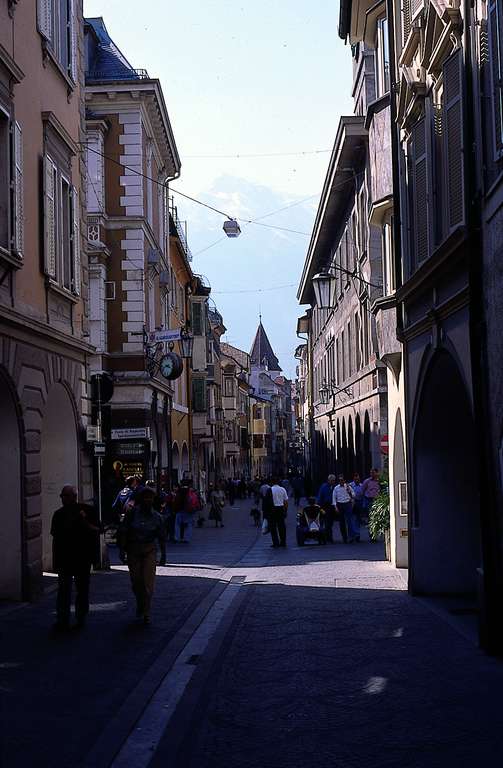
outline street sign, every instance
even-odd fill
[[[385,435],[381,438],[380,443],[380,449],[382,454],[387,455],[388,455],[389,449],[388,435]]]
[[[137,427],[135,428],[120,428],[111,430],[111,440],[137,439],[150,439],[150,427]]]
[[[100,441],[101,436],[99,426],[95,425],[87,425],[86,430],[86,436],[87,442],[93,442]]]
[[[181,329],[177,329],[169,330],[163,330],[151,332],[148,333],[148,342],[154,344],[152,343],[168,342],[180,340],[181,336]]]
[[[105,456],[106,450],[106,448],[105,443],[95,442],[94,445],[94,456],[97,457],[101,457]]]

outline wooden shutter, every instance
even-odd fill
[[[191,308],[191,314],[192,320],[191,322],[193,335],[201,336],[203,334],[202,311],[202,304],[199,302],[193,302]]]
[[[43,160],[44,194],[44,270],[45,274],[56,280],[56,188],[55,179],[56,167],[50,157],[45,155]]]
[[[410,4],[410,16],[411,20],[423,7],[424,5],[424,0],[409,0]]]
[[[491,0],[489,4],[488,15],[490,60],[491,66],[492,97],[493,107],[493,120],[495,143],[495,155],[497,160],[503,155],[503,9],[498,4],[499,0]]]
[[[192,403],[193,411],[201,413],[206,411],[206,383],[205,379],[200,377],[192,379]]]
[[[428,169],[426,119],[424,115],[415,125],[412,130],[411,142],[412,154],[412,199],[413,241],[414,261],[416,267],[429,256],[429,236],[430,232],[429,221]]]
[[[69,59],[69,75],[76,84],[78,80],[78,33],[79,27],[78,10],[76,0],[70,0],[69,7]]]
[[[23,149],[22,130],[20,125],[17,121],[14,126],[14,143],[15,193],[15,247],[19,257],[23,257],[24,247],[24,199],[23,176]]]
[[[37,0],[37,24],[39,32],[48,40],[52,40],[53,20],[53,0]]]
[[[79,208],[78,193],[75,187],[71,187],[72,230],[71,241],[72,269],[72,290],[75,295],[80,295],[81,289],[81,268],[80,245],[80,213]]]
[[[446,203],[447,227],[448,233],[465,222],[464,148],[463,101],[463,57],[462,50],[458,48],[445,62],[443,68],[444,98],[444,157],[446,165]]]
[[[411,27],[411,9],[410,4],[411,0],[403,0],[402,11],[402,45],[404,46],[410,33]]]

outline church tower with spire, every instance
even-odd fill
[[[263,325],[261,316],[260,316],[257,330],[250,354],[250,359],[251,367],[258,372],[265,372],[273,379],[281,375],[282,371],[278,359],[273,350]]]

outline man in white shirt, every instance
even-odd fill
[[[285,489],[279,483],[277,479],[274,479],[271,489],[272,497],[272,508],[269,514],[269,527],[271,535],[273,548],[286,547],[286,532],[285,519],[288,507],[288,495]]]
[[[338,516],[342,536],[344,543],[353,543],[356,538],[356,534],[353,523],[353,510],[354,492],[350,485],[346,483],[343,475],[339,475],[339,483],[335,487],[333,493],[333,505]]]

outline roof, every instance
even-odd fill
[[[279,362],[273,350],[261,321],[260,320],[250,354],[250,358],[251,364],[260,367],[265,366],[268,370],[275,371],[282,371]]]
[[[94,32],[94,42],[88,45],[87,51],[86,74],[86,80],[137,80],[149,77],[145,70],[135,70],[111,38],[106,28],[102,17],[95,18],[85,18],[85,24]]]
[[[343,116],[340,121],[314,224],[297,296],[300,304],[313,303],[312,277],[329,264],[334,243],[341,234],[342,228],[346,221],[345,214],[349,204],[355,194],[358,176],[354,167],[365,160],[364,150],[368,135],[364,125],[365,120],[364,116]]]

